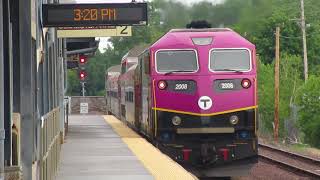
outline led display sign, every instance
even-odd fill
[[[43,4],[43,25],[46,27],[76,27],[91,26],[114,25],[147,25],[147,3],[109,3],[107,4]]]

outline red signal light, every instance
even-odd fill
[[[161,91],[162,90],[166,89],[167,85],[166,81],[164,81],[162,80],[158,82],[158,87]]]
[[[79,56],[79,63],[82,64],[86,63],[87,59],[87,57],[85,56]]]
[[[85,71],[80,71],[79,76],[80,80],[84,80],[85,79],[87,74],[86,73]]]
[[[251,81],[248,79],[243,79],[241,83],[242,87],[246,89],[250,88],[251,86]]]

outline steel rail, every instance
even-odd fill
[[[292,152],[281,149],[268,145],[260,143],[259,142],[259,147],[260,147],[273,151],[280,153],[284,155],[288,155],[295,158],[299,159],[306,162],[314,164],[314,165],[318,165],[320,168],[320,159],[318,159],[307,156]]]
[[[295,165],[290,164],[286,162],[281,161],[266,155],[260,154],[259,153],[259,158],[273,163],[278,165],[286,169],[288,169],[294,172],[295,173],[300,173],[308,176],[315,179],[320,179],[320,172],[318,173],[314,172],[314,171],[302,168]],[[319,165],[320,164],[320,160],[316,159],[306,156],[291,152],[276,148],[268,145],[262,144],[259,143],[259,147],[265,148],[270,150],[284,155],[288,155],[297,159],[301,160],[305,162],[311,163],[317,165]],[[319,168],[320,170],[320,165]]]

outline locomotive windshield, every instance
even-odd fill
[[[198,63],[196,51],[192,50],[161,50],[156,53],[156,68],[157,72],[196,72],[198,69]]]
[[[215,71],[249,71],[250,69],[251,60],[249,51],[245,49],[215,49],[211,51],[210,56],[210,70]]]

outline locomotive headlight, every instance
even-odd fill
[[[250,88],[251,85],[251,81],[248,79],[243,79],[241,83],[242,87],[246,89]]]
[[[162,80],[158,82],[158,87],[161,91],[162,90],[166,89],[167,85],[166,81],[164,81]]]
[[[180,117],[178,116],[174,116],[172,119],[172,121],[173,125],[177,126],[181,124],[182,121]]]
[[[229,119],[231,124],[234,125],[238,124],[239,120],[239,117],[235,115],[234,115],[229,118],[231,119]]]

